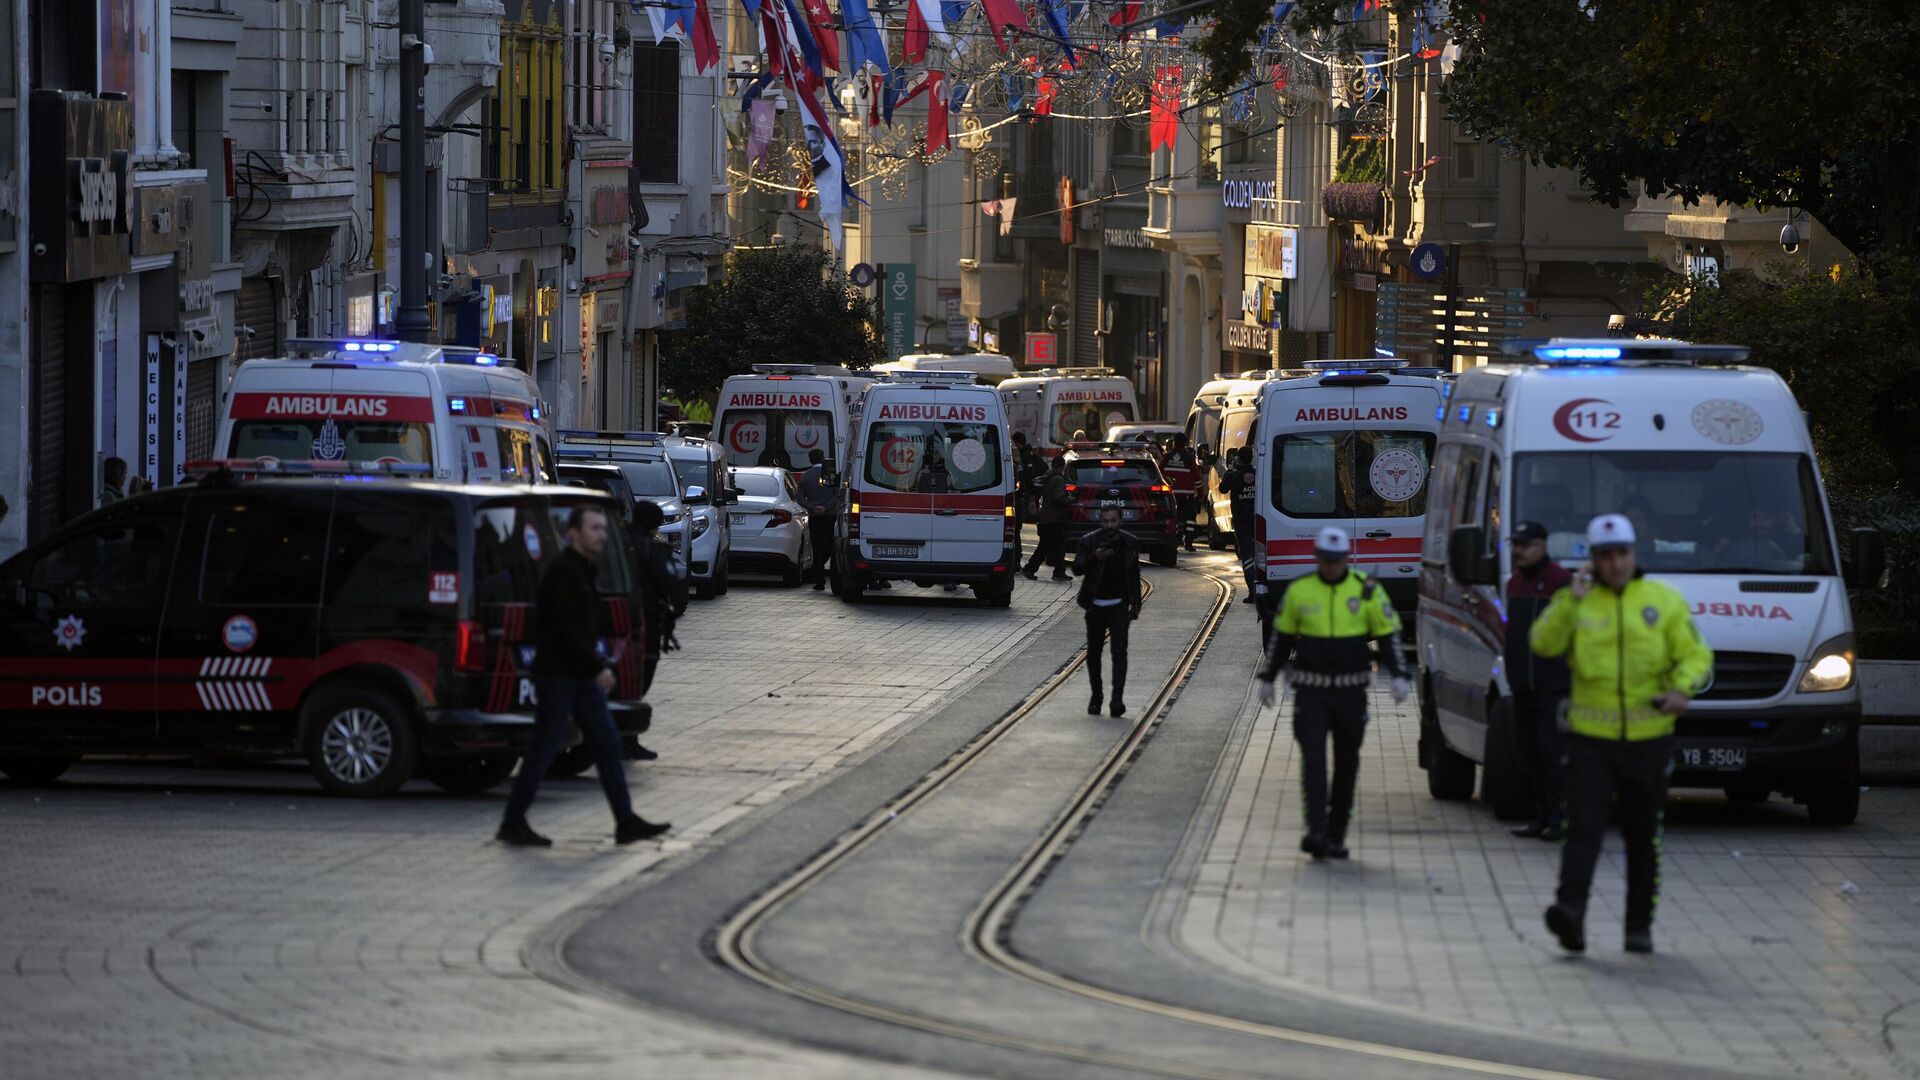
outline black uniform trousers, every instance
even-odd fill
[[[1558,904],[1583,919],[1596,864],[1600,852],[1610,809],[1618,799],[1618,819],[1627,854],[1626,930],[1650,930],[1658,898],[1663,812],[1673,760],[1672,737],[1635,742],[1607,740],[1567,734],[1565,787],[1568,835],[1565,842],[1557,898]]]
[[[1295,688],[1294,735],[1301,749],[1303,806],[1307,832],[1339,845],[1344,839],[1351,817],[1360,753],[1366,722],[1366,690],[1365,686],[1336,688]],[[1333,746],[1333,777],[1329,792],[1327,753],[1329,735]]]
[[[811,583],[825,582],[828,577],[828,568],[833,555],[838,514],[814,513],[809,517],[809,530],[813,556]]]
[[[1025,567],[1026,573],[1035,574],[1043,563],[1052,567],[1055,576],[1065,576],[1067,561],[1065,550],[1066,526],[1065,522],[1039,522],[1035,525],[1038,532],[1038,541]]]
[[[1535,763],[1536,808],[1532,826],[1544,829],[1561,825],[1564,815],[1564,761],[1565,751],[1559,714],[1568,694],[1563,690],[1545,691],[1515,690],[1513,700],[1513,715],[1516,735],[1522,753]]]
[[[1111,607],[1091,607],[1086,610],[1087,652],[1086,666],[1093,692],[1097,697],[1102,691],[1102,650],[1107,641],[1111,642],[1113,697],[1122,697],[1128,667],[1128,639],[1131,617],[1126,605],[1122,603]]]

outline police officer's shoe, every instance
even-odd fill
[[[1101,716],[1103,695],[1099,689],[1093,689],[1088,708],[1088,715],[1096,717]]]
[[[1325,837],[1318,833],[1308,833],[1303,836],[1300,845],[1300,850],[1304,853],[1308,854],[1316,861],[1326,859],[1329,853]]]
[[[1051,575],[1051,580],[1057,582],[1067,582],[1072,580],[1071,575],[1061,571],[1057,570]]]
[[[1343,842],[1329,839],[1325,843],[1324,849],[1325,857],[1334,860],[1346,860],[1350,858],[1350,850]]]
[[[1519,838],[1540,838],[1547,827],[1537,823],[1533,823],[1524,827],[1510,830],[1512,836]]]
[[[1111,716],[1117,718],[1124,717],[1126,713],[1126,708],[1123,701],[1117,693],[1111,700],[1110,707],[1110,712]]]
[[[1581,919],[1572,912],[1556,902],[1545,911],[1546,926],[1557,938],[1563,949],[1571,953],[1583,953],[1585,948],[1584,930]]]
[[[524,818],[502,822],[496,835],[496,840],[505,845],[519,847],[551,847],[553,841],[533,830]]]
[[[1538,839],[1549,842],[1559,842],[1565,838],[1565,829],[1558,825],[1551,825],[1542,829],[1537,835]]]
[[[1654,950],[1653,940],[1650,929],[1644,929],[1638,930],[1630,929],[1625,931],[1624,938],[1624,948],[1626,952],[1640,954],[1651,954]]]
[[[636,815],[617,823],[615,840],[616,844],[623,845],[660,836],[670,829],[670,823],[651,823]]]
[[[825,587],[825,582],[816,580],[812,586],[813,591],[824,591]]]
[[[1020,570],[1020,574],[1028,580],[1038,580],[1037,570],[1029,568],[1024,568]]]
[[[632,743],[626,756],[631,760],[642,761],[651,761],[659,759],[659,754],[640,744],[636,741]]]

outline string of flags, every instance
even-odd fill
[[[952,117],[966,107],[973,113],[1106,119],[1144,114],[1152,150],[1174,146],[1182,119],[1197,105],[1195,88],[1205,75],[1204,61],[1184,47],[1189,24],[1180,0],[899,0],[881,7],[895,19],[890,27],[865,0],[740,0],[758,45],[758,71],[744,78],[739,100],[746,157],[752,168],[766,165],[779,132],[778,107],[767,94],[777,83],[796,114],[823,226],[836,250],[843,245],[841,218],[848,201],[861,201],[847,175],[847,158],[832,122],[838,115],[866,130],[893,129],[898,108],[925,99],[924,136],[916,133],[914,150],[930,161],[949,150]],[[1362,106],[1380,96],[1392,66],[1438,60],[1444,72],[1458,49],[1442,43],[1446,0],[1429,0],[1417,7],[1406,31],[1406,52],[1395,57],[1373,48],[1352,56],[1295,36],[1288,24],[1296,3],[1278,0],[1258,38],[1252,76],[1218,101],[1236,124],[1257,122],[1260,101],[1284,96],[1305,62],[1355,77]],[[722,60],[707,0],[629,0],[636,15],[644,10],[655,43],[673,39],[691,48],[697,71],[709,73]],[[1385,9],[1384,0],[1355,0],[1348,18],[1357,22]],[[983,203],[983,209],[1010,228],[1014,199]],[[864,116],[848,116],[849,102],[864,105]],[[980,146],[962,141],[978,157],[991,156]]]

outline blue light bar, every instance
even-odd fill
[[[392,341],[368,340],[346,340],[339,343],[340,350],[346,352],[379,353],[393,353],[398,347],[399,343]]]
[[[468,403],[466,398],[462,397],[453,397],[449,399],[449,410],[453,413],[466,413],[468,410]]]
[[[1536,349],[1535,353],[1540,359],[1550,362],[1608,360],[1617,360],[1621,358],[1622,350],[1614,346],[1545,346]]]
[[[1473,406],[1470,402],[1459,406],[1457,415],[1459,421],[1463,423],[1468,422],[1471,418]]]
[[[482,352],[477,354],[473,357],[473,361],[476,365],[485,366],[498,366],[500,362],[500,358],[495,354]]]
[[[1500,409],[1496,407],[1490,407],[1485,411],[1484,416],[1486,424],[1489,428],[1497,429],[1500,423],[1501,413]]]

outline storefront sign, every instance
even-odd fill
[[[1024,363],[1030,367],[1053,367],[1058,361],[1058,336],[1051,332],[1029,332],[1025,335],[1025,350]],[[1065,395],[1060,399],[1065,400]]]
[[[1244,272],[1246,277],[1290,280],[1297,278],[1298,229],[1288,227],[1249,225],[1246,230]]]
[[[884,268],[882,283],[883,320],[886,352],[893,358],[913,352],[917,345],[915,326],[917,306],[917,276],[914,263],[887,263]]]
[[[1271,331],[1266,327],[1238,321],[1224,323],[1223,346],[1229,350],[1265,354],[1271,351]]]
[[[1143,230],[1139,228],[1104,228],[1103,233],[1103,242],[1105,246],[1113,248],[1136,249],[1150,249],[1154,246],[1144,236]]]
[[[970,324],[961,311],[962,294],[959,288],[943,287],[938,290],[938,294],[946,321],[946,337],[949,348],[958,349],[965,347],[968,343]]]
[[[162,368],[161,361],[162,340],[159,334],[148,334],[145,339],[143,392],[144,412],[143,437],[139,473],[150,485],[160,486],[160,440]]]
[[[35,92],[30,105],[30,155],[35,164],[30,174],[31,277],[36,282],[60,283],[116,276],[131,268],[131,163],[133,111],[131,101],[95,99],[72,93]]]
[[[1385,244],[1370,235],[1356,231],[1349,231],[1341,234],[1338,263],[1338,269],[1349,273],[1381,275],[1387,273]]]
[[[1277,180],[1229,179],[1221,184],[1223,206],[1235,209],[1249,209],[1254,199],[1273,199],[1277,197]]]

